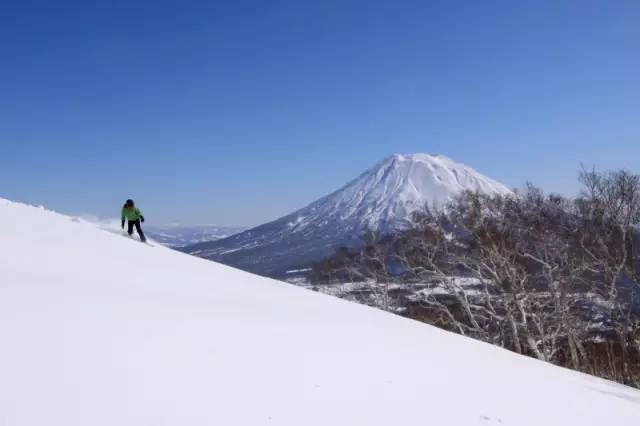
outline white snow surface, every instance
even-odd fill
[[[0,200],[0,424],[4,426],[279,425],[488,425],[637,425],[640,420],[640,391],[550,365],[391,314],[236,270],[159,246],[152,247],[98,228],[93,224],[34,207]]]

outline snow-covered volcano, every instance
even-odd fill
[[[184,249],[189,253],[268,276],[282,276],[287,270],[306,267],[312,262],[327,256],[340,245],[353,246],[359,244],[362,235],[368,228],[383,234],[407,227],[415,211],[426,206],[442,205],[465,190],[476,191],[488,194],[507,194],[511,192],[506,186],[479,173],[471,168],[440,155],[414,154],[391,156],[367,171],[337,191],[285,217],[222,240],[194,245]]]
[[[602,425],[633,426],[640,417],[640,393],[633,389],[547,364],[401,317],[250,274],[158,246],[153,247],[101,229],[88,222],[0,199],[0,422],[3,426],[170,425],[198,426],[211,425],[337,425],[508,425],[531,426]]]

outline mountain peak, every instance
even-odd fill
[[[396,212],[403,206],[413,210],[427,206],[442,206],[459,194],[467,190],[490,194],[511,194],[510,190],[502,184],[481,174],[472,168],[463,164],[458,163],[446,156],[438,154],[413,153],[415,154],[394,154],[364,173],[339,191],[355,192],[366,195],[362,201],[377,206],[378,210],[388,208]],[[396,224],[407,218],[396,214],[397,219]],[[375,223],[374,228],[379,228]]]
[[[429,161],[436,160],[440,158],[448,158],[443,155],[439,154],[417,153],[407,154],[403,154],[397,153],[388,158],[395,160],[402,161],[410,161],[414,162],[421,161]]]
[[[369,229],[385,234],[406,228],[411,224],[413,213],[426,207],[442,206],[459,194],[467,190],[490,194],[511,194],[510,190],[504,185],[444,156],[418,153],[392,155],[363,173],[355,179],[336,191],[287,216],[223,240],[187,247],[188,252],[255,272],[277,276],[284,268],[304,266],[329,254],[337,247],[343,245],[352,246],[360,244],[363,233]]]

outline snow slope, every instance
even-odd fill
[[[335,248],[342,245],[351,246],[358,245],[365,230],[372,229],[384,234],[406,227],[411,221],[412,213],[426,206],[443,205],[465,190],[476,191],[487,194],[511,194],[510,190],[503,185],[479,173],[471,168],[440,155],[414,154],[392,156],[373,167],[337,191],[294,213],[274,221],[225,239],[199,244],[185,248],[187,252],[264,275],[282,277],[287,270],[307,267],[313,261],[319,260],[332,253]]]
[[[158,246],[152,247],[100,229],[91,224],[45,210],[0,200],[0,423],[4,426],[73,426],[328,425],[531,425],[637,425],[640,418],[640,391],[559,368],[403,318],[240,271]]]

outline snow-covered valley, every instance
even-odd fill
[[[229,227],[213,225],[166,225],[164,226],[158,225],[145,227],[147,235],[162,244],[169,247],[175,248],[179,248],[204,242],[219,240],[239,233],[247,229],[246,227]]]
[[[254,275],[162,247],[146,245],[81,220],[0,199],[0,424],[10,426],[63,425],[329,425],[536,425],[636,425],[640,419],[640,391],[547,364],[391,314]]]

